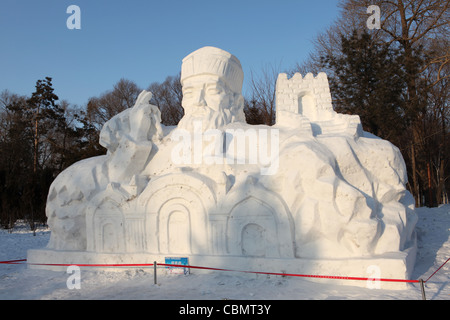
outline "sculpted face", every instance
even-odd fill
[[[206,130],[210,129],[219,128],[236,120],[242,120],[241,114],[243,106],[243,99],[240,94],[236,94],[231,91],[220,77],[213,75],[197,75],[183,81],[183,97],[182,104],[185,114],[178,125],[178,128],[192,130],[194,126],[194,122],[202,122],[202,130]]]
[[[182,105],[185,110],[185,113],[194,116],[202,117],[207,116],[209,112],[219,112],[230,107],[233,93],[226,87],[224,82],[216,75],[199,75],[186,80],[185,81],[183,87],[183,96]]]
[[[198,123],[201,121],[203,130],[219,128],[234,121],[245,121],[245,117],[243,111],[243,98],[241,94],[243,79],[243,73],[242,68],[238,59],[226,51],[212,47],[205,47],[195,51],[183,59],[181,77],[183,96],[182,104],[185,114],[178,125],[178,128],[192,130],[194,121]]]

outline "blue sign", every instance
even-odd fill
[[[167,264],[185,266],[189,265],[187,257],[165,257],[165,264]],[[178,267],[174,267],[170,266],[171,267],[167,267],[169,273],[172,274],[183,274],[185,275],[189,274],[189,268]]]

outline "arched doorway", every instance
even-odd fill
[[[167,238],[168,252],[176,254],[179,253],[191,253],[191,240],[189,214],[186,210],[177,210],[170,213],[167,224]]]
[[[265,229],[261,226],[255,223],[248,223],[242,230],[241,240],[242,246],[242,255],[246,256],[257,257],[266,257],[266,245],[267,247],[266,241],[267,241],[265,233]]]
[[[298,103],[298,113],[306,117],[311,121],[317,120],[316,119],[316,106],[314,97],[311,93],[307,92],[306,92],[299,94]]]
[[[277,223],[272,208],[260,200],[253,197],[249,197],[236,205],[230,213],[228,220],[228,252],[232,255],[266,257],[280,257],[279,244],[277,233]]]

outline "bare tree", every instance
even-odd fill
[[[180,73],[176,76],[171,76],[167,77],[163,83],[153,83],[149,86],[148,91],[152,92],[153,96],[152,97],[151,103],[155,104],[160,110],[161,112],[162,123],[168,126],[177,125],[179,121],[180,121],[184,114],[184,110],[182,107],[182,88],[180,80]]]
[[[258,110],[260,116],[263,124],[270,125],[274,125],[276,118],[276,84],[277,78],[280,72],[280,67],[272,64],[267,64],[256,74],[253,70],[251,73],[250,83],[251,97],[249,100],[252,108]]]
[[[89,120],[99,131],[102,128],[103,124],[117,114],[128,108],[132,108],[141,90],[134,82],[126,79],[120,79],[120,81],[115,84],[113,90],[107,92],[98,97],[92,97],[87,104],[86,113]]]

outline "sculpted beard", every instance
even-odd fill
[[[194,131],[194,122],[202,122],[202,130],[205,131],[209,129],[217,129],[227,125],[235,120],[233,115],[230,109],[215,110],[207,106],[197,106],[195,111],[185,113],[184,117],[179,121],[178,127],[190,131]]]

